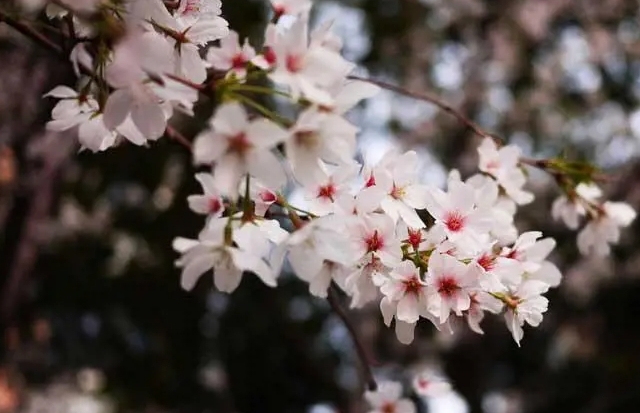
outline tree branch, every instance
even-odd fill
[[[5,11],[0,10],[0,22],[4,22],[15,29],[22,34],[38,43],[38,44],[42,45],[58,54],[62,54],[63,52],[62,48],[53,42],[45,36],[27,24],[17,20],[8,15]]]
[[[383,81],[351,75],[348,79],[361,81],[376,85],[384,89],[416,99],[431,103],[453,116],[477,135],[481,137],[487,137],[495,140],[499,138],[483,130],[481,127],[444,101],[433,95],[429,94],[412,92],[399,86],[388,83]]]
[[[346,312],[340,304],[337,288],[332,284],[328,291],[328,301],[331,307],[344,324],[348,331],[352,339],[358,357],[361,365],[363,375],[367,384],[368,390],[375,391],[377,388],[377,383],[372,372],[370,361],[364,346],[353,324],[347,316]]]
[[[191,151],[192,149],[192,145],[190,141],[176,129],[173,127],[169,125],[167,125],[165,132],[166,136],[176,141]]]

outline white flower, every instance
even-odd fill
[[[516,204],[510,198],[500,195],[500,189],[497,182],[492,178],[485,175],[477,174],[466,180],[466,183],[474,187],[476,204],[479,210],[486,215],[490,224],[490,233],[500,244],[509,244],[514,243],[518,235],[518,232],[515,226],[513,217],[516,211]],[[451,181],[453,174],[450,174]],[[460,180],[458,176],[457,180]]]
[[[450,391],[451,391],[451,384],[444,378],[430,371],[424,371],[414,376],[413,383],[413,388],[418,395],[426,397],[435,397],[440,396]]]
[[[79,94],[71,88],[64,86],[58,86],[44,96],[61,98],[52,111],[52,120],[47,123],[47,129],[55,131],[62,131],[78,127],[78,137],[83,149],[88,149],[94,152],[105,150],[115,145],[117,139],[120,134],[136,145],[142,145],[147,142],[134,125],[129,117],[114,130],[107,128],[104,119],[103,114],[99,112],[99,105],[92,96]]]
[[[412,401],[402,397],[402,387],[400,383],[396,382],[385,381],[378,384],[377,390],[365,392],[365,398],[373,409],[368,412],[371,413],[416,413],[416,408]]]
[[[286,32],[277,35],[272,46],[275,56],[275,70],[268,76],[276,83],[288,86],[293,99],[297,100],[301,96],[313,102],[324,105],[330,105],[332,100],[327,88],[342,80],[353,69],[354,65],[348,62],[333,50],[317,45],[309,46],[308,33],[308,16],[301,16]]]
[[[166,40],[172,48],[174,66],[171,73],[187,79],[196,83],[202,83],[206,78],[206,64],[200,56],[199,47],[205,45],[209,42],[226,37],[229,33],[227,21],[220,17],[221,9],[221,2],[200,0],[182,1],[175,14],[171,14],[160,0],[138,0],[132,4],[131,14],[136,19],[140,19],[142,26],[146,26],[151,21],[151,29],[156,29],[166,35]]]
[[[301,113],[288,138],[285,143],[286,155],[292,165],[293,173],[297,180],[304,185],[311,185],[322,180],[324,174],[319,160],[323,160],[329,163],[341,165],[352,164],[356,146],[356,133],[358,129],[341,117],[337,116],[329,116],[325,113],[320,112],[314,108],[310,108]]]
[[[437,188],[431,189],[427,205],[427,211],[435,218],[435,225],[443,227],[448,238],[459,247],[470,251],[483,249],[487,241],[485,234],[491,227],[490,217],[486,211],[479,210],[475,204],[475,189],[468,184],[460,182],[452,182],[447,193]]]
[[[250,271],[256,274],[265,284],[274,287],[276,283],[276,275],[262,258],[251,253],[241,247],[232,247],[225,244],[224,235],[227,219],[211,220],[209,225],[202,231],[197,240],[178,238],[173,241],[173,246],[176,251],[182,254],[181,258],[176,261],[176,265],[182,269],[181,284],[183,288],[189,290],[193,288],[202,274],[213,269],[214,275],[214,284],[219,291],[226,292],[232,292],[238,287],[244,271]]]
[[[278,18],[284,15],[296,15],[306,13],[310,10],[312,4],[310,0],[271,0],[271,4],[275,14],[277,18]]]
[[[248,42],[248,39],[241,45],[239,41],[239,37],[238,33],[234,31],[230,31],[228,36],[222,39],[219,47],[212,47],[208,49],[206,60],[209,65],[218,70],[226,72],[230,75],[234,75],[239,78],[245,78],[247,71],[247,65],[256,55],[255,51]]]
[[[204,214],[214,218],[222,216],[224,209],[224,202],[219,193],[215,185],[214,179],[212,175],[207,173],[199,173],[194,176],[202,186],[204,193],[201,195],[192,195],[187,198],[188,203],[191,210],[199,214]]]
[[[496,143],[490,138],[485,138],[478,148],[479,158],[479,169],[484,172],[494,177],[503,188],[509,197],[513,199],[518,205],[522,205],[527,204],[533,201],[533,194],[522,189],[526,181],[526,177],[519,165],[521,152],[518,147],[511,145],[507,145],[498,149]]]
[[[243,107],[237,103],[228,103],[219,107],[210,123],[210,130],[205,131],[198,136],[194,142],[194,161],[199,164],[216,164],[214,178],[217,187],[223,195],[235,197],[242,177],[248,173],[273,188],[280,188],[286,181],[286,176],[281,163],[270,149],[286,138],[287,132],[279,126],[263,117],[249,121],[247,114]]]
[[[620,228],[629,226],[636,216],[636,212],[629,204],[622,202],[605,202],[601,207],[599,215],[591,220],[587,224],[578,235],[577,242],[580,252],[585,255],[594,254],[598,256],[607,256],[610,252],[610,245],[618,242],[620,235]]]
[[[536,280],[526,280],[513,291],[505,294],[507,305],[507,310],[505,314],[505,319],[507,327],[512,334],[514,339],[519,346],[524,334],[523,326],[525,322],[536,328],[542,321],[543,317],[543,313],[547,311],[548,303],[548,299],[540,295],[547,291],[549,287],[546,283]]]
[[[277,202],[278,198],[277,192],[270,189],[256,179],[250,179],[249,192],[249,197],[254,203],[255,209],[254,213],[259,216],[264,216],[271,205]],[[239,192],[240,196],[244,196],[246,192],[246,181],[242,179]]]
[[[394,159],[386,170],[381,170],[376,173],[376,186],[385,191],[386,196],[381,202],[381,207],[396,223],[399,217],[409,226],[413,228],[423,228],[425,225],[417,214],[416,209],[424,209],[428,204],[430,199],[430,195],[427,187],[416,183],[417,177],[417,166],[418,162],[417,153],[413,151],[409,151]]]
[[[426,282],[429,286],[429,303],[431,307],[429,309],[435,316],[439,317],[441,323],[446,322],[451,311],[455,312],[457,316],[462,316],[462,311],[468,310],[470,306],[470,301],[469,294],[475,286],[475,280],[472,272],[468,266],[448,254],[433,253],[429,259],[428,274]]]
[[[378,257],[386,266],[393,266],[400,262],[402,255],[400,242],[395,235],[395,226],[392,220],[387,216],[383,214],[371,214],[359,218],[349,224],[348,228],[355,249],[356,257],[362,257],[368,254],[372,254]]]
[[[578,228],[580,218],[586,215],[586,210],[582,200],[589,202],[595,202],[602,194],[600,188],[593,183],[581,183],[576,186],[574,196],[568,196],[564,195],[559,197],[553,202],[551,211],[552,217],[556,220],[562,220],[567,227],[574,230]]]
[[[391,269],[391,267],[385,265],[377,255],[370,253],[360,259],[355,268],[347,277],[345,287],[345,291],[352,297],[351,308],[359,308],[378,297],[378,287],[384,283]],[[392,305],[394,313],[396,306]]]
[[[281,247],[281,257],[288,249],[288,258],[294,272],[299,278],[310,283],[310,289],[315,295],[326,296],[326,288],[334,276],[344,278],[341,266],[350,267],[354,261],[354,255],[349,240],[345,235],[344,222],[341,218],[334,215],[317,218],[291,234]]]
[[[325,173],[324,179],[311,185],[305,186],[305,197],[308,201],[308,209],[311,213],[319,215],[325,215],[335,211],[337,207],[337,201],[348,193],[350,181],[357,175],[359,168],[359,164],[354,163],[343,165],[336,168],[331,174]]]
[[[528,278],[537,279],[545,282],[551,286],[555,287],[560,283],[562,275],[556,266],[549,261],[545,260],[556,245],[555,240],[551,238],[539,239],[543,234],[538,231],[529,231],[520,235],[512,248],[502,248],[501,256],[518,261],[521,265]],[[517,278],[507,278],[503,276],[502,280],[512,285],[519,284],[520,280]]]
[[[520,283],[524,269],[520,262],[514,259],[506,258],[495,254],[490,250],[482,253],[473,259],[471,264],[477,271],[478,282],[480,287],[484,290],[491,292],[502,291],[505,287],[505,282],[511,285]]]
[[[417,322],[421,314],[427,307],[427,286],[420,278],[418,270],[412,262],[408,261],[404,261],[395,267],[379,290],[397,306],[395,313],[397,319],[409,323],[413,323]]]

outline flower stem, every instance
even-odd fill
[[[252,99],[240,94],[234,93],[230,95],[237,99],[241,102],[254,109],[269,119],[284,126],[291,126],[292,122]]]

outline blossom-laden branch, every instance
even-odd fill
[[[310,0],[272,0],[273,19],[266,29],[262,48],[257,50],[227,26],[219,2],[196,0],[130,2],[125,9],[95,0],[73,2],[83,19],[72,20],[76,37],[88,36],[90,47],[79,41],[68,56],[78,75],[85,74],[77,89],[59,85],[46,95],[58,100],[47,128],[56,131],[77,128],[81,146],[98,153],[124,140],[140,146],[165,136],[190,149],[194,164],[211,169],[194,175],[203,192],[186,198],[191,210],[207,218],[196,239],[176,238],[172,246],[180,255],[181,287],[191,290],[202,275],[213,270],[214,286],[227,294],[239,287],[245,273],[255,274],[264,284],[274,288],[286,258],[295,275],[308,284],[311,295],[326,298],[351,333],[369,390],[367,397],[377,411],[411,412],[396,385],[377,388],[362,341],[338,301],[337,288],[350,298],[352,309],[376,302],[387,327],[393,325],[400,343],[412,343],[416,325],[423,321],[448,330],[451,318],[463,317],[474,332],[483,333],[480,324],[487,312],[501,315],[518,346],[523,338],[525,325],[538,327],[548,306],[546,291],[559,285],[563,275],[548,258],[556,243],[538,231],[519,232],[514,217],[519,206],[533,202],[535,195],[526,189],[527,177],[523,164],[550,171],[565,194],[555,201],[550,215],[576,230],[586,220],[578,236],[578,248],[585,254],[607,254],[637,213],[627,204],[602,200],[595,167],[562,159],[534,160],[523,157],[520,148],[503,142],[433,94],[418,94],[385,82],[350,75],[355,66],[340,54],[341,43],[326,25],[309,30]],[[446,190],[421,182],[417,152],[386,153],[378,163],[362,165],[355,161],[358,129],[344,115],[360,101],[374,96],[382,88],[435,104],[483,139],[478,148],[478,174],[463,179],[457,171],[450,172]],[[205,129],[191,142],[168,123],[176,110],[190,115],[201,94],[218,104]],[[3,20],[48,48],[49,41],[20,20]],[[283,193],[294,184],[305,201],[293,206]],[[291,225],[282,226],[271,210],[274,205],[285,209]],[[55,1],[64,8],[49,14],[54,18],[77,14],[60,0]],[[284,14],[292,17],[293,24],[280,28],[277,23]],[[277,108],[253,96],[279,99]],[[417,213],[426,210],[429,225]]]

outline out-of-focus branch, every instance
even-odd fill
[[[332,284],[328,291],[328,301],[332,309],[341,320],[347,329],[351,337],[362,368],[362,373],[366,381],[368,390],[373,391],[377,390],[377,383],[372,372],[370,359],[366,350],[354,326],[339,301],[339,297],[338,292],[335,286]]]
[[[165,135],[171,139],[175,140],[186,148],[190,150],[192,150],[192,145],[190,141],[176,129],[173,127],[169,125],[168,124],[165,131]]]
[[[1,309],[3,319],[7,321],[12,319],[23,291],[25,282],[35,266],[40,242],[39,235],[42,223],[46,218],[54,201],[54,193],[56,185],[56,178],[61,168],[66,160],[66,156],[62,156],[56,151],[48,151],[45,155],[42,168],[38,175],[37,184],[31,193],[31,203],[26,218],[26,224],[23,232],[19,240],[14,260],[3,292]],[[71,143],[59,148],[64,152],[70,151]]]
[[[62,54],[63,52],[62,48],[53,42],[48,38],[29,25],[25,23],[15,19],[0,9],[0,22],[3,22],[12,27],[22,34],[48,49],[54,51],[55,53]]]

